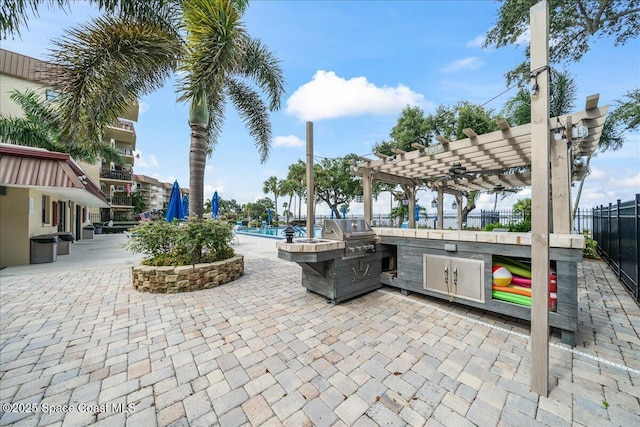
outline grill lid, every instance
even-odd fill
[[[326,219],[324,223],[322,231],[322,239],[340,240],[342,241],[358,239],[374,239],[375,235],[374,231],[369,226],[367,222],[363,219]]]

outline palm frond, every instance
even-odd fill
[[[261,162],[265,162],[268,157],[271,144],[272,130],[266,105],[255,90],[243,82],[233,79],[229,79],[226,84],[228,96],[236,108],[241,119],[251,135],[260,154]]]
[[[233,73],[237,67],[240,50],[248,37],[244,25],[240,20],[241,16],[233,0],[188,0],[183,2],[183,17],[186,33],[186,42],[189,49],[181,69],[185,72],[185,76],[180,85],[180,101],[189,100],[198,89],[204,86],[209,94],[212,87],[220,90],[227,75]]]
[[[281,99],[285,93],[283,71],[280,65],[280,61],[272,51],[259,40],[250,38],[247,43],[244,49],[244,55],[242,56],[239,71],[249,77],[267,94],[269,101],[269,107],[270,111],[279,110]]]
[[[46,101],[36,92],[30,89],[25,90],[25,92],[21,92],[16,89],[10,92],[9,98],[15,102],[22,110],[27,118],[36,121],[55,127],[58,122],[58,117],[52,105]]]
[[[100,146],[100,153],[99,153],[102,158],[108,162],[112,162],[118,164],[122,164],[123,160],[119,150],[110,144],[103,142]]]
[[[54,150],[54,143],[47,129],[35,122],[25,117],[17,118],[0,115],[0,142],[26,146],[42,148],[50,150]]]
[[[207,128],[207,154],[211,155],[218,141],[218,138],[223,128],[225,117],[225,96],[224,91],[220,90],[208,92],[209,124]]]
[[[68,137],[80,133],[79,139],[95,141],[94,152],[98,152],[104,126],[112,124],[130,105],[131,101],[160,87],[175,68],[182,51],[182,41],[152,25],[123,18],[103,17],[81,26],[67,31],[63,37],[53,42],[56,47],[52,53],[52,63],[56,66],[52,76],[56,88],[65,95],[60,102],[63,135]]]

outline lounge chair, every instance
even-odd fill
[[[236,225],[234,227],[233,225],[231,240],[230,238],[230,243],[233,244],[240,243],[237,235],[237,231],[239,227],[240,226]]]

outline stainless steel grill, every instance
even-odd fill
[[[362,257],[376,252],[375,240],[376,236],[374,232],[365,220],[361,219],[330,219],[324,221],[324,225],[322,231],[322,238],[332,240],[345,241],[346,245],[343,255],[344,258],[355,258]]]

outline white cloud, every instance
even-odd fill
[[[395,87],[379,87],[369,82],[366,77],[355,77],[351,79],[347,79],[337,76],[335,72],[331,71],[318,70],[310,82],[306,83],[297,89],[287,101],[287,113],[303,120],[315,121],[340,117],[373,114],[381,115],[397,113],[408,105],[418,105],[422,106],[430,104],[425,99],[423,95],[412,91],[409,87],[401,84]]]
[[[215,191],[218,191],[219,196],[226,200],[234,197],[229,197],[224,195],[226,188],[226,184],[224,180],[219,179],[209,183],[205,183],[204,188],[204,197],[205,201],[208,199],[212,198]]]
[[[143,151],[138,150],[134,150],[134,156],[136,157],[135,162],[135,167],[155,167],[159,166],[156,156],[152,154],[150,155],[144,155]]]
[[[453,62],[443,68],[443,72],[446,73],[468,69],[473,70],[478,69],[482,64],[479,58],[475,57],[467,57]]]
[[[613,188],[625,187],[634,188],[640,188],[640,172],[634,176],[620,177],[621,178],[612,177],[609,181]]]
[[[175,176],[171,175],[166,176],[159,173],[153,173],[151,176],[161,182],[173,184],[177,179]],[[184,186],[179,184],[181,188]]]
[[[147,111],[149,110],[150,106],[148,103],[143,102],[139,102],[139,114],[143,114]]]
[[[482,48],[486,38],[484,35],[478,35],[467,43],[466,47],[471,48]]]
[[[286,136],[279,136],[275,137],[274,142],[274,146],[295,147],[305,146],[305,141],[304,141],[296,136],[292,135]]]

